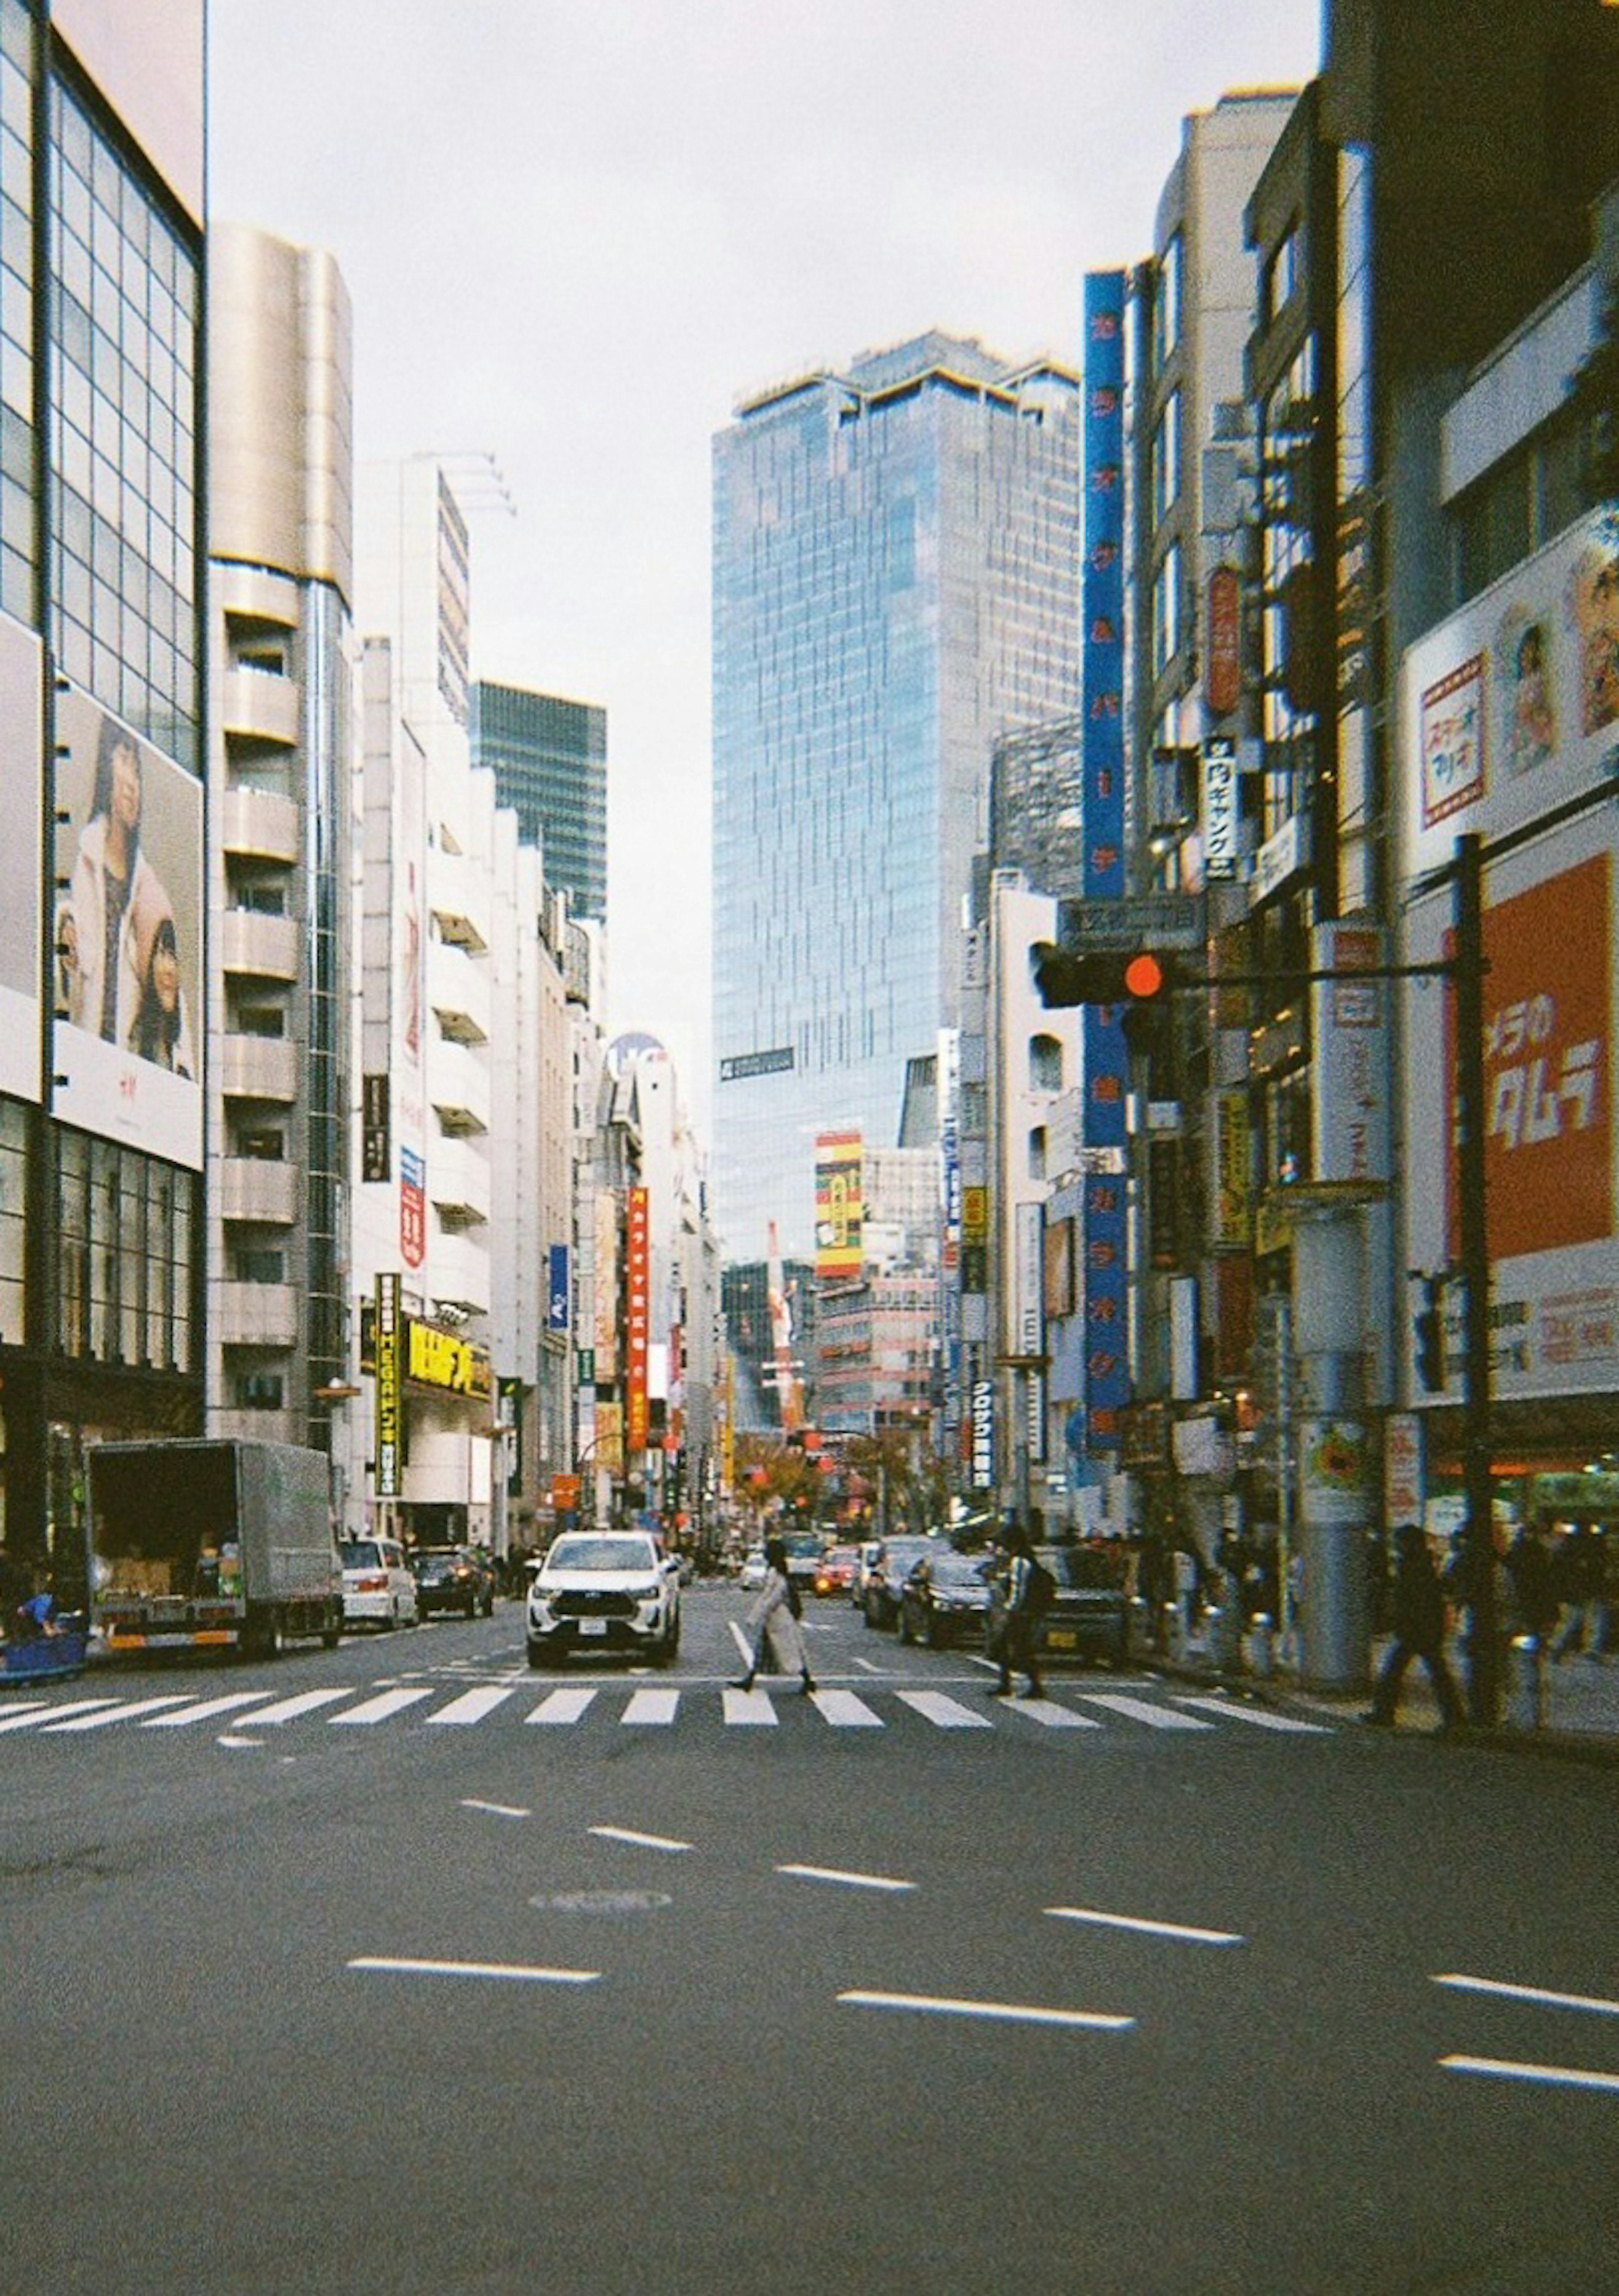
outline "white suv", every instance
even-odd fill
[[[680,1597],[678,1577],[650,1536],[643,1532],[603,1530],[567,1533],[557,1538],[530,1581],[526,1607],[526,1642],[529,1664],[536,1669],[571,1651],[633,1648],[647,1651],[660,1665],[672,1660],[679,1647]]]

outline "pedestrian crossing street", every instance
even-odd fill
[[[527,1677],[456,1687],[442,1679],[372,1687],[329,1686],[280,1696],[261,1688],[210,1695],[177,1692],[147,1696],[101,1693],[0,1704],[0,1733],[79,1738],[111,1730],[175,1732],[218,1726],[218,1734],[239,1738],[303,1726],[371,1731],[394,1725],[465,1730],[497,1722],[554,1731],[603,1725],[637,1729],[670,1729],[684,1719],[717,1714],[727,1728],[771,1730],[801,1709],[826,1729],[879,1731],[919,1722],[938,1732],[1084,1733],[1119,1727],[1186,1737],[1227,1727],[1294,1736],[1327,1734],[1331,1726],[1211,1695],[1157,1693],[1155,1685],[1070,1693],[1037,1699],[990,1700],[976,1683],[958,1692],[863,1683],[859,1690],[828,1685],[803,1697],[793,1685],[743,1689],[703,1681],[677,1686],[585,1683],[551,1688],[539,1696]]]

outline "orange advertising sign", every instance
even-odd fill
[[[1613,952],[1609,857],[1603,852],[1484,910],[1484,1151],[1489,1250],[1492,1261],[1608,1240],[1614,1230],[1611,1061]],[[1459,1257],[1459,1173],[1454,1144],[1447,1156],[1446,1212],[1451,1257]],[[1454,994],[1446,995],[1447,1073],[1455,1076]]]

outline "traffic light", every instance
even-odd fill
[[[1031,950],[1031,977],[1047,1009],[1093,1004],[1139,1010],[1165,1003],[1174,984],[1174,964],[1170,955],[1151,949],[1079,951],[1043,941]]]
[[[1416,1367],[1423,1389],[1429,1393],[1441,1392],[1445,1386],[1445,1372],[1442,1319],[1438,1307],[1439,1287],[1431,1277],[1425,1282],[1426,1306],[1413,1319]]]

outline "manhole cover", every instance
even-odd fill
[[[616,1915],[653,1911],[671,1903],[669,1894],[653,1890],[600,1889],[535,1896],[530,1902],[539,1909],[590,1914]]]

